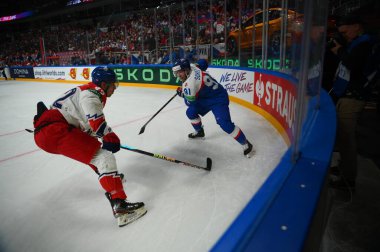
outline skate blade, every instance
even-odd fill
[[[205,137],[201,137],[193,138],[188,137],[189,140],[196,140],[194,141],[201,140],[205,140]]]
[[[121,227],[128,225],[128,224],[133,222],[143,216],[147,213],[147,210],[143,207],[141,208],[136,210],[132,213],[130,213],[124,214],[118,217],[117,218],[118,226]]]
[[[251,152],[245,155],[247,157],[245,158],[250,158],[254,156],[256,152],[254,151],[256,150],[252,150]]]

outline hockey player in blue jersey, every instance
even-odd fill
[[[194,139],[199,138],[204,139],[205,135],[202,123],[201,116],[205,116],[210,111],[213,113],[217,123],[224,131],[242,145],[244,156],[249,158],[253,156],[255,152],[251,143],[246,138],[242,130],[231,121],[229,106],[229,99],[228,94],[224,87],[220,84],[206,72],[202,70],[195,65],[191,64],[187,59],[180,59],[174,64],[172,69],[174,76],[179,78],[182,82],[182,87],[178,87],[177,92],[178,95],[184,98],[185,102],[188,107],[186,112],[187,116],[190,120],[195,132],[188,135],[189,139]]]

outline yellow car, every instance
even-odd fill
[[[262,41],[263,19],[264,15],[263,11],[257,11],[254,15],[249,18],[243,23],[241,25],[242,27],[240,49],[247,49],[252,48],[253,30],[253,22],[255,19],[255,39],[254,44],[255,48],[262,48]],[[269,19],[268,31],[269,47],[278,47],[279,49],[281,34],[281,26],[282,20],[281,16],[282,8],[269,8],[268,11],[268,21]],[[297,21],[304,15],[288,9],[288,21],[287,28],[288,26],[287,39],[287,45],[290,45],[291,37],[291,31],[297,31]],[[227,38],[227,42],[226,46],[227,52],[231,55],[236,55],[238,48],[239,34],[240,30],[239,29],[230,32]]]

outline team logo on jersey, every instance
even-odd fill
[[[88,68],[83,68],[82,73],[83,78],[87,80],[89,79],[90,73],[90,69]]]
[[[74,79],[76,79],[76,68],[71,68],[70,70],[70,74],[69,72],[71,78]]]

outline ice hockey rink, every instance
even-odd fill
[[[104,111],[108,123],[120,138],[122,143],[142,150],[175,158],[182,161],[205,166],[207,156],[213,160],[213,166],[210,172],[166,161],[126,150],[120,150],[116,156],[119,171],[126,175],[124,187],[130,201],[143,201],[148,211],[144,217],[122,228],[118,227],[110,206],[98,181],[97,175],[87,166],[62,156],[49,154],[41,150],[35,145],[32,134],[25,132],[25,128],[31,129],[37,102],[44,101],[48,106],[62,93],[74,87],[73,84],[51,82],[11,81],[0,81],[0,103],[1,109],[0,136],[0,251],[5,252],[33,251],[37,252],[52,251],[93,251],[164,252],[209,251],[271,173],[287,149],[287,145],[276,129],[262,116],[236,103],[230,103],[232,120],[241,128],[258,151],[252,159],[244,158],[242,147],[220,129],[211,112],[203,118],[206,140],[187,140],[187,134],[193,131],[185,113],[186,106],[178,96],[170,103],[147,125],[143,134],[138,134],[141,128],[175,93],[173,89],[120,86],[108,100]]]

